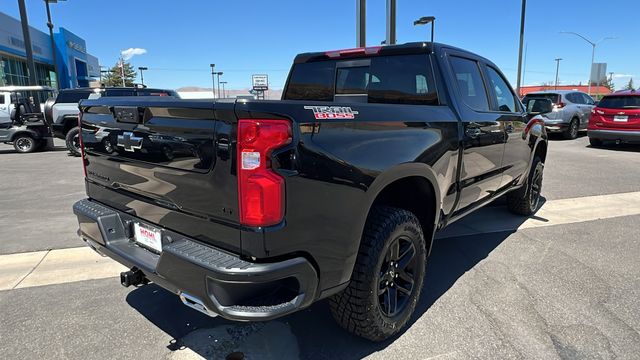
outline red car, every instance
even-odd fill
[[[588,135],[591,146],[601,146],[604,141],[614,141],[617,143],[625,142],[630,143],[640,143],[640,92],[632,90],[618,92],[605,96],[591,112],[591,116],[588,126]]]

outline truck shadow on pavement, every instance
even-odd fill
[[[178,297],[153,284],[134,289],[127,297],[127,302],[146,318],[173,338],[168,347],[175,355],[188,350],[208,359],[224,359],[228,354],[238,351],[243,352],[248,358],[275,359],[290,358],[313,359],[359,359],[383,349],[398,340],[403,334],[384,342],[374,343],[352,335],[341,328],[334,322],[326,301],[321,301],[302,311],[267,323],[238,323],[219,318],[211,318],[183,305]],[[409,327],[421,318],[429,318],[428,309],[454,285],[460,277],[484,259],[516,230],[496,232],[436,239],[429,259],[423,292]],[[516,216],[510,215],[505,207],[504,213],[511,223],[517,222]],[[464,225],[464,220],[452,225],[450,227]],[[522,216],[521,223],[528,218]]]

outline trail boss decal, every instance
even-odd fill
[[[312,110],[316,119],[355,119],[355,115],[359,114],[359,112],[353,110],[349,107],[329,106],[304,106],[304,109]]]

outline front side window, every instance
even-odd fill
[[[515,97],[510,87],[500,74],[492,67],[487,67],[487,73],[491,86],[493,90],[495,99],[497,106],[497,110],[503,112],[517,112],[518,110]]]
[[[489,106],[488,99],[483,81],[478,64],[476,61],[460,57],[452,56],[450,61],[453,69],[454,75],[457,81],[457,85],[460,91],[463,101],[470,107],[475,110],[482,111],[489,111]]]

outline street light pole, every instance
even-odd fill
[[[603,42],[607,40],[616,39],[615,37],[606,37],[596,42],[594,42],[590,40],[584,36],[575,32],[571,32],[563,31],[559,33],[567,34],[571,34],[579,37],[589,43],[592,47],[592,51],[591,66],[590,70],[589,75],[588,94],[591,95],[591,89],[592,85],[591,78],[591,73],[592,73],[595,60],[595,54],[596,46]]]
[[[212,86],[213,96],[214,100],[216,98],[215,85],[215,64],[211,63],[213,64],[210,64],[212,80]]]
[[[223,72],[217,72],[218,78],[218,98],[220,98],[220,76],[223,75]]]
[[[37,79],[33,54],[31,39],[29,29],[28,20],[25,3],[25,0],[18,0],[21,19],[21,22],[27,60],[27,63],[29,71],[29,81],[30,85],[37,85]]]
[[[148,68],[146,67],[138,67],[138,69],[140,72],[141,79],[141,83],[144,87],[144,82],[143,71],[148,70]]]
[[[225,88],[225,84],[229,83],[227,81],[223,81],[219,83],[223,84],[222,85],[222,90],[223,98],[227,98]]]
[[[525,26],[526,4],[526,0],[522,0],[521,18],[520,29],[519,50],[518,59],[517,80],[516,91],[519,98],[521,95],[521,86],[522,72],[523,52],[524,38]]]
[[[555,90],[557,90],[558,86],[559,67],[560,61],[564,59],[561,58],[556,58],[555,60],[557,64],[556,71],[555,86]]]
[[[54,66],[54,71],[56,79],[56,89],[60,89],[59,78],[59,69],[57,61],[57,56],[56,52],[54,35],[53,33],[54,25],[52,22],[50,8],[49,3],[57,3],[58,0],[44,0],[46,7],[47,17],[48,23],[47,21],[47,26],[49,29],[50,41],[51,43],[52,59]]]

